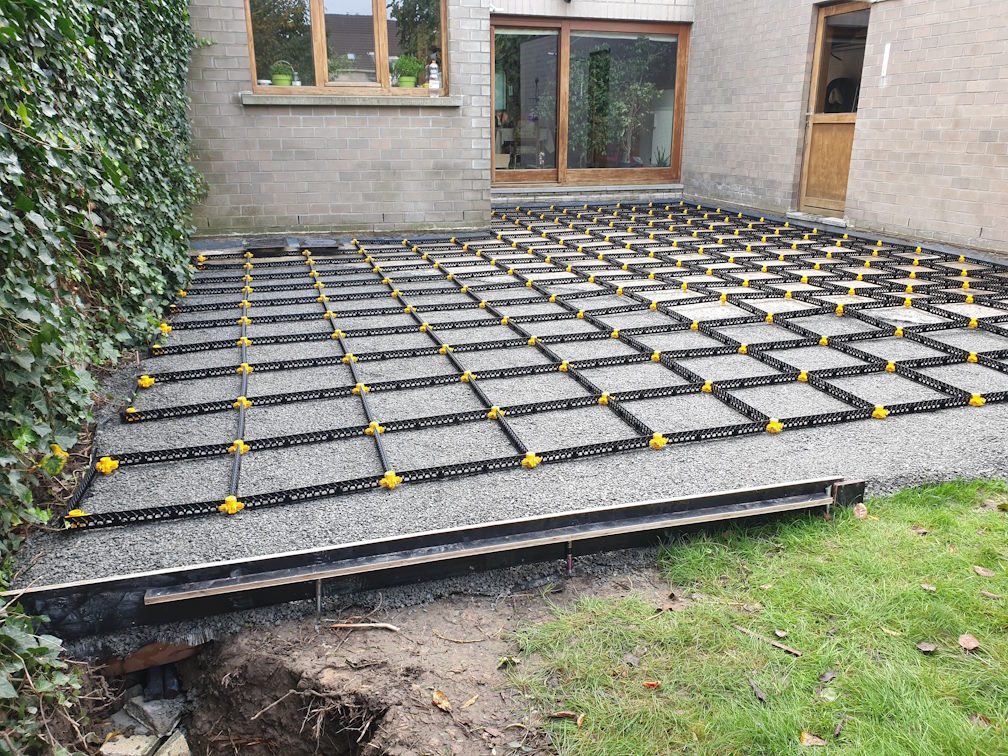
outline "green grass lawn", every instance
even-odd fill
[[[838,511],[830,522],[820,515],[762,526],[691,535],[669,546],[660,562],[672,590],[688,599],[686,605],[657,615],[655,596],[612,600],[582,599],[572,606],[554,609],[549,621],[521,629],[516,637],[525,662],[514,669],[514,681],[542,714],[568,709],[585,715],[580,728],[571,720],[548,720],[546,725],[562,754],[739,753],[1008,754],[1008,515],[996,507],[1008,500],[1008,485],[1000,482],[959,482],[905,490],[894,496],[867,501],[868,519],[856,519],[850,510]],[[739,631],[737,625],[803,652],[799,658]],[[964,632],[976,636],[980,648],[967,654],[957,642]],[[821,738],[826,746],[802,745],[802,732]],[[916,648],[918,642],[934,643],[938,649],[928,656]],[[995,572],[992,578],[976,573],[975,565]],[[660,681],[658,689],[646,688],[645,681]],[[767,697],[758,701],[753,684]]]

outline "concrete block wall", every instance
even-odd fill
[[[854,225],[895,234],[913,233],[949,243],[1008,252],[1008,4],[1001,0],[892,0],[872,6],[847,198],[847,216]],[[881,73],[887,44],[890,52],[884,78]]]
[[[208,193],[194,216],[198,233],[360,229],[367,230],[485,223],[490,207],[490,90],[489,7],[481,0],[448,0],[448,72],[451,95],[462,95],[461,108],[439,108],[419,106],[241,105],[240,92],[251,90],[248,44],[243,0],[192,0],[190,11],[195,34],[214,43],[193,53],[189,81],[196,166],[205,178]]]
[[[683,152],[683,181],[685,194],[774,211],[785,211],[793,207],[801,164],[808,73],[814,44],[815,9],[809,0],[763,0],[754,3],[735,0],[697,0],[690,44]]]

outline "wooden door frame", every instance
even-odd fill
[[[490,26],[491,64],[490,68],[491,90],[491,184],[556,183],[560,185],[621,184],[677,182],[681,180],[682,153],[690,25],[675,23],[616,21],[552,17],[492,15]],[[673,131],[669,166],[644,168],[587,168],[567,169],[567,147],[570,58],[570,32],[581,31],[650,33],[677,36],[677,47]],[[558,73],[556,147],[557,169],[506,171],[506,178],[499,178],[493,157],[496,140],[495,81],[495,31],[497,27],[558,30]]]
[[[811,208],[817,210],[827,210],[831,212],[843,212],[845,207],[835,208],[806,204],[809,161],[811,150],[812,126],[817,123],[845,123],[854,124],[856,120],[856,113],[815,113],[825,74],[822,57],[826,19],[832,16],[864,10],[870,10],[870,2],[853,1],[818,7],[816,29],[804,134],[804,143],[798,201],[799,209]]]

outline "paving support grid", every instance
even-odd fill
[[[1008,267],[902,242],[883,242],[701,205],[656,203],[495,208],[490,230],[462,235],[354,240],[349,247],[289,250],[270,248],[196,258],[194,282],[179,297],[150,352],[155,359],[183,355],[192,367],[143,374],[121,422],[142,423],[236,412],[236,434],[232,443],[168,447],[110,454],[96,460],[73,496],[64,524],[68,530],[107,527],[276,506],[404,484],[645,448],[860,420],[1004,400],[1008,357]],[[221,458],[234,455],[229,487],[218,499],[89,512],[86,493],[96,478],[124,467]],[[328,443],[370,438],[379,472],[295,488],[242,494],[242,459],[266,450],[290,448],[309,455]],[[366,423],[250,439],[259,407],[283,405],[293,412],[311,412],[316,401],[357,397]],[[153,386],[236,376],[241,376],[238,396],[192,404],[133,406]],[[444,450],[435,442],[406,462],[393,453],[398,439],[447,427],[461,435],[481,433],[489,449]],[[277,374],[290,386],[304,369],[332,370],[333,381],[322,387],[255,395],[256,375]],[[682,419],[702,402],[718,402],[736,421],[683,429]],[[565,420],[579,414],[611,430],[604,440],[562,439]],[[522,417],[560,413],[554,440],[524,436]],[[249,362],[252,345],[299,348],[316,356]],[[676,416],[641,417],[644,402],[674,398],[686,403]],[[740,359],[747,368],[714,377],[698,362]],[[424,412],[424,397],[444,396],[450,411]],[[902,339],[910,358],[885,354],[894,339]],[[444,366],[434,373],[419,369],[424,359]],[[408,410],[387,409],[386,400],[406,402]],[[944,340],[964,341],[980,344],[972,351]],[[596,356],[564,358],[583,347]],[[972,370],[967,379],[949,365]]]

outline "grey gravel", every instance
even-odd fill
[[[928,337],[944,344],[971,352],[980,353],[988,351],[1008,350],[1008,339],[992,333],[978,329],[952,329],[944,331],[931,331],[927,333]]]
[[[784,419],[792,417],[848,410],[850,406],[806,384],[795,383],[740,389],[734,389],[729,393],[772,418]]]
[[[829,383],[873,404],[887,406],[893,404],[947,398],[946,394],[936,391],[917,382],[895,374],[882,372],[870,374],[829,379]]]

